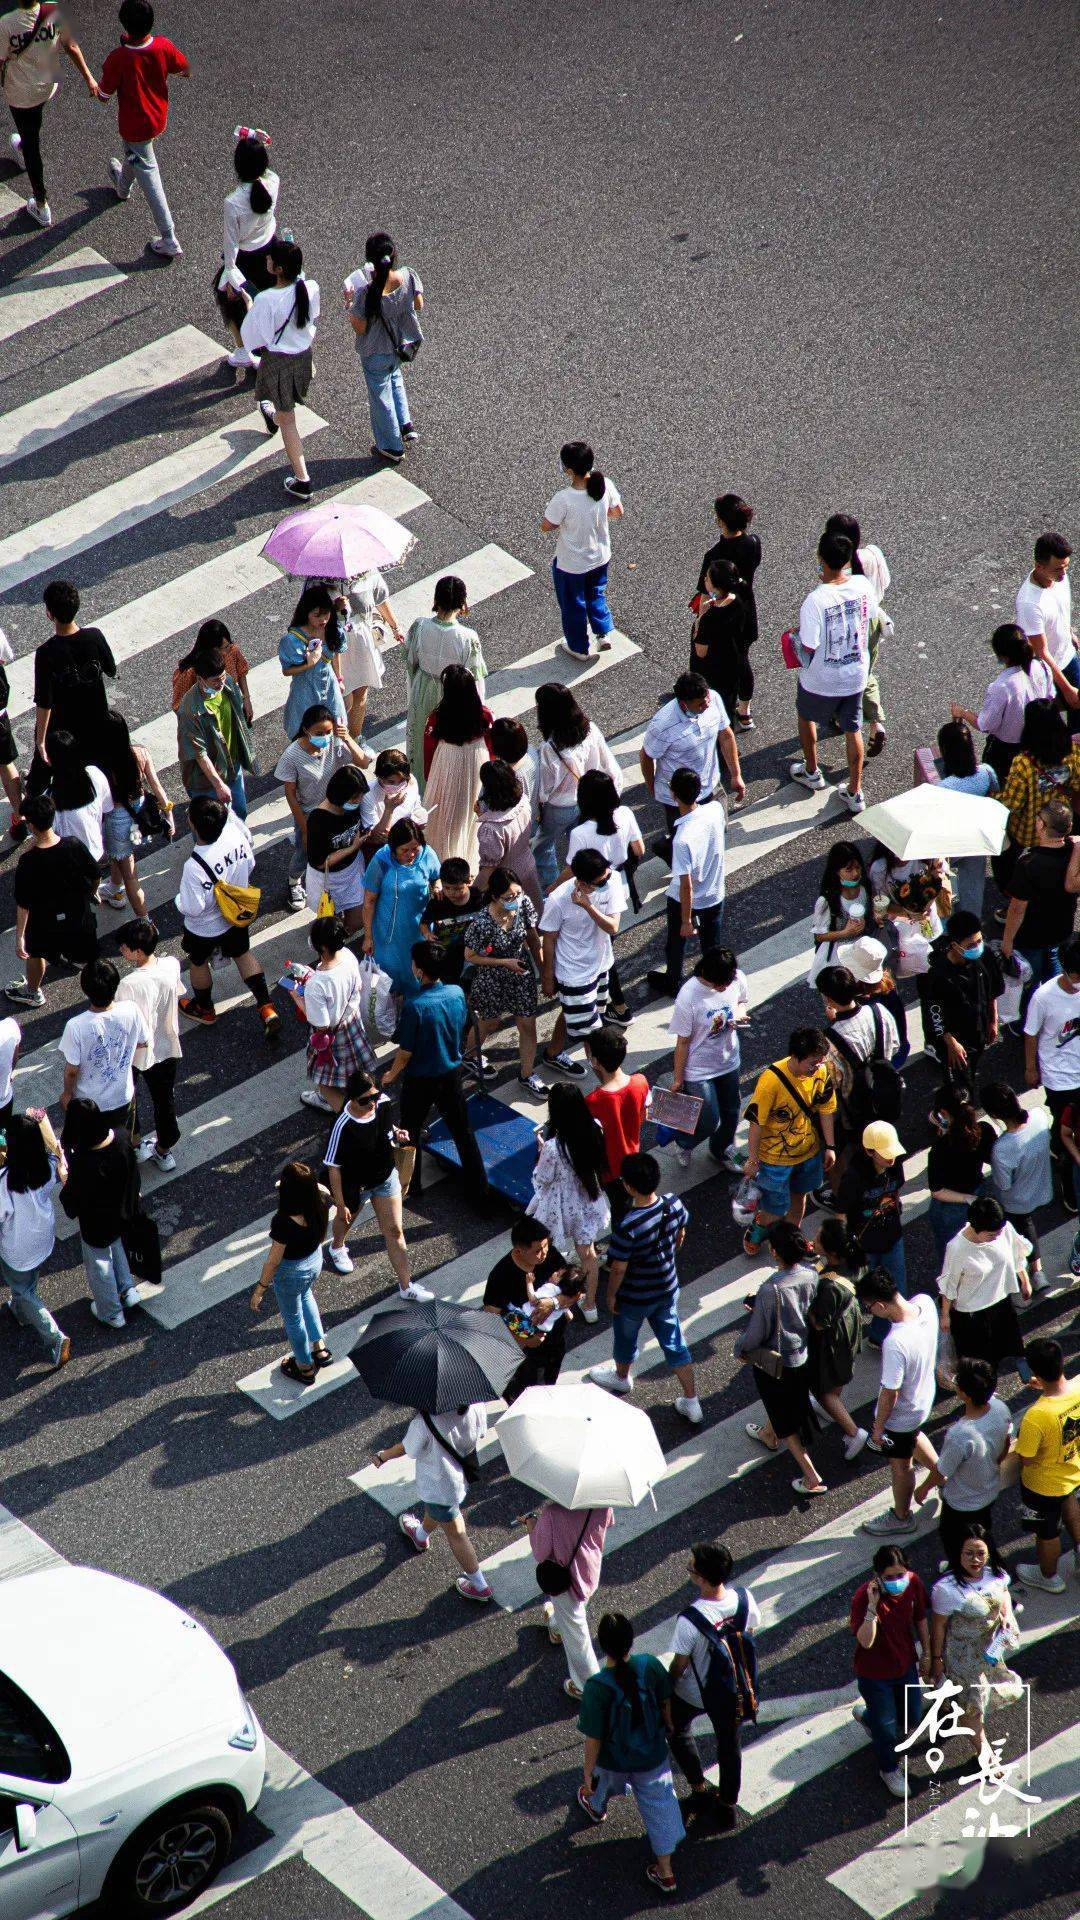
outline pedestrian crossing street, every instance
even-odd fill
[[[63,571],[89,552],[281,454],[252,411],[87,492],[77,503],[0,537],[0,602],[46,574]],[[290,1811],[269,1820],[276,1840],[234,1866],[196,1913],[298,1850],[367,1913],[389,1920],[413,1913],[469,1920],[459,1907],[276,1748],[271,1755],[272,1791]],[[139,658],[159,665],[160,698],[166,704],[174,651],[166,646],[203,620],[242,610],[236,634],[247,651],[247,624],[275,616],[281,576],[261,555],[267,526],[172,574],[173,552],[162,553],[163,579],[136,597],[92,616],[107,635],[122,672]],[[0,467],[11,467],[219,361],[222,343],[187,324],[0,416]],[[760,1469],[785,1470],[745,1436],[745,1408],[699,1430],[670,1450],[654,1503],[620,1514],[605,1556],[616,1568],[625,1549],[655,1533],[661,1555],[685,1535],[685,1515],[709,1500],[722,1526],[724,1490]],[[823,1773],[858,1759],[866,1738],[850,1713],[850,1695],[829,1693],[766,1701],[761,1730],[748,1742],[742,1805],[760,1814]],[[304,1062],[298,1049],[254,1068],[240,1085],[215,1092],[184,1115],[175,1175],[146,1168],[143,1183],[152,1204],[198,1172],[215,1170],[296,1112]],[[752,1568],[747,1576],[763,1613],[763,1636],[793,1625],[822,1595],[837,1593],[839,1614],[868,1562],[868,1544],[857,1527],[888,1504],[883,1471],[872,1493]],[[168,1339],[250,1290],[264,1259],[269,1207],[259,1210],[211,1251],[168,1263],[164,1287],[139,1288],[149,1340]],[[79,248],[0,291],[0,340],[8,341],[86,301],[109,298],[126,278],[91,248]],[[369,1318],[373,1298],[329,1328],[333,1364],[307,1389],[284,1379],[276,1360],[240,1374],[234,1383],[246,1406],[275,1421],[317,1422],[325,1399],[359,1383],[346,1355]],[[729,876],[743,874],[843,811],[834,787],[813,795],[792,784],[729,819]],[[754,1010],[787,1031],[786,995],[804,979],[810,953],[809,919],[786,922],[782,903],[770,899],[765,910],[773,931],[741,955]],[[534,571],[511,553],[487,542],[391,592],[400,624],[429,609],[434,580],[449,569],[465,577],[471,606],[501,613]],[[767,1269],[736,1255],[685,1279],[681,1300],[686,1338],[701,1356],[740,1325],[744,1298]],[[633,638],[615,633],[611,651],[578,668],[548,642],[489,676],[487,698],[497,714],[528,716],[542,680],[589,681],[626,665],[640,651]],[[831,1878],[837,1889],[865,1914],[885,1917],[906,1905],[912,1865],[890,1838],[857,1854]],[[728,1209],[728,1184],[701,1154],[686,1171],[664,1150],[665,1183],[715,1222],[714,1250],[737,1244]],[[1075,1727],[1045,1742],[1033,1756],[1033,1783],[1044,1796],[1040,1818],[1070,1803],[1079,1791]],[[446,1298],[476,1304],[509,1235],[501,1230],[423,1278]],[[364,500],[415,523],[434,503],[401,473],[386,471],[319,493],[319,499]],[[495,1549],[482,1564],[501,1608],[514,1612],[538,1600],[527,1543],[518,1537]],[[29,1017],[16,1099],[55,1108],[64,1075],[55,1042],[37,1049]],[[358,1463],[350,1485],[386,1513],[388,1532],[412,1499],[411,1468],[396,1460],[380,1470]],[[304,952],[309,915],[273,912],[252,937],[270,979]],[[637,1013],[628,1033],[631,1068],[652,1068],[670,1052],[668,1001]],[[370,1215],[353,1231],[355,1277],[323,1276],[324,1312],[364,1298],[366,1257],[382,1247]],[[1027,1595],[1021,1658],[1073,1618],[1076,1588],[1063,1596]],[[190,842],[184,837],[139,862],[151,912],[171,902]],[[276,792],[253,804],[249,824],[260,857],[288,836],[289,810]],[[283,684],[274,654],[254,663],[249,681],[257,719],[281,708]],[[136,728],[161,771],[176,764],[175,722],[167,707]],[[612,740],[632,807],[646,805],[638,764],[643,726]],[[219,1034],[251,1020],[250,1003],[229,967],[219,975]],[[573,1380],[610,1354],[610,1331],[603,1326],[571,1351],[562,1377]],[[650,858],[638,873],[644,922],[661,915],[668,870]],[[26,650],[9,670],[13,722],[32,710],[32,656]],[[876,1391],[877,1359],[864,1352],[848,1397],[852,1409],[869,1407]],[[926,1206],[925,1153],[908,1158],[908,1220]],[[1043,1242],[1049,1274],[1064,1269],[1073,1230],[1064,1227]],[[538,1122],[540,1103],[520,1098],[516,1080],[495,1095]],[[666,1652],[674,1621],[666,1618],[642,1637],[641,1647]],[[647,1379],[662,1363],[653,1339],[643,1345],[635,1372]],[[10,927],[0,934],[2,978],[18,971]],[[480,1448],[489,1477],[501,1469],[494,1434]],[[368,743],[376,748],[400,740],[400,725],[382,725]],[[326,430],[320,414],[301,410],[305,439]],[[57,1229],[73,1264],[73,1224],[62,1215]],[[935,1840],[928,1830],[919,1840],[930,1873]],[[0,188],[0,218],[20,203]],[[0,1513],[0,1576],[4,1570],[4,1518]],[[917,1016],[911,1021],[914,1050],[922,1046]],[[933,1515],[922,1511],[920,1533],[932,1531]],[[441,1177],[428,1168],[425,1192]]]

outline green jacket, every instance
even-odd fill
[[[198,681],[182,699],[177,709],[178,753],[182,780],[190,796],[208,791],[205,776],[196,761],[195,755],[201,750],[226,783],[231,785],[239,770],[251,770],[255,765],[251,734],[243,710],[242,695],[234,679],[227,677],[224,691],[233,709],[233,738],[234,754],[230,756],[223,736],[211,711],[207,705],[203,688]]]

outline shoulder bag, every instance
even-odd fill
[[[237,885],[220,879],[198,852],[193,850],[192,857],[211,881],[214,901],[221,915],[231,927],[247,927],[254,921],[258,913],[261,897],[261,888]]]
[[[586,1511],[585,1518],[568,1562],[563,1563],[549,1556],[538,1562],[535,1571],[537,1583],[543,1593],[552,1598],[571,1591],[571,1569],[581,1547],[592,1513],[591,1509]]]
[[[779,1343],[779,1302],[776,1301],[776,1324],[769,1343],[745,1350],[739,1358],[773,1379],[779,1379],[783,1374],[784,1366]]]
[[[480,1466],[475,1446],[466,1454],[459,1453],[449,1440],[439,1431],[430,1415],[426,1412],[420,1412],[424,1424],[442,1450],[458,1465],[468,1485],[476,1483],[480,1477]]]
[[[412,341],[403,341],[396,332],[385,310],[384,299],[380,299],[380,319],[391,343],[392,348],[399,363],[408,364],[414,360],[422,343],[422,338]]]

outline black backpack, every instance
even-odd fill
[[[870,1003],[875,1032],[874,1050],[869,1059],[862,1060],[833,1023],[829,1030],[829,1039],[851,1068],[852,1086],[846,1104],[853,1125],[859,1129],[873,1121],[881,1120],[895,1123],[900,1117],[902,1102],[902,1080],[896,1068],[884,1058],[884,1028],[880,1005]]]
[[[756,1720],[758,1705],[756,1648],[747,1628],[749,1602],[746,1590],[735,1588],[737,1603],[734,1615],[716,1626],[695,1605],[682,1611],[680,1617],[690,1621],[707,1643],[709,1651],[706,1672],[702,1675],[691,1658],[691,1666],[700,1691],[704,1711],[715,1720],[722,1722],[730,1718],[733,1701],[735,1721]]]

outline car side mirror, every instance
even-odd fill
[[[14,1834],[17,1851],[23,1852],[28,1851],[35,1839],[37,1828],[36,1811],[33,1805],[26,1803],[17,1803],[14,1810]]]

